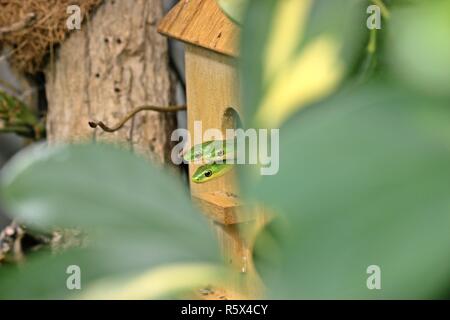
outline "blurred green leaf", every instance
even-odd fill
[[[206,264],[194,264],[183,264],[167,265],[148,271],[131,276],[117,278],[105,278],[92,284],[76,298],[83,299],[96,299],[121,300],[152,299],[170,296],[175,294],[188,293],[192,293],[192,289],[200,287],[212,282],[217,284],[219,280],[227,279],[225,270],[214,265]]]
[[[431,95],[450,96],[450,1],[423,1],[414,5],[394,8],[389,28],[389,41],[388,52],[392,69],[399,78],[413,87]]]
[[[278,246],[282,257],[276,267],[259,265],[275,297],[294,298],[424,298],[442,297],[449,287],[450,273],[450,125],[450,107],[443,101],[426,99],[397,87],[387,80],[385,84],[371,83],[364,87],[348,89],[319,105],[311,107],[290,120],[280,131],[280,172],[274,176],[264,176],[248,187],[254,199],[277,211],[287,219],[289,227],[285,227]],[[368,290],[366,268],[371,265],[378,265],[381,269],[381,290]],[[273,255],[273,250],[259,250],[258,255]],[[261,241],[268,244],[266,235]]]
[[[75,264],[81,268],[81,289],[85,290],[85,285],[96,279],[118,272],[128,274],[133,272],[133,269],[128,270],[123,267],[124,261],[128,256],[115,255],[113,247],[107,251],[91,249],[75,249],[57,255],[53,255],[48,252],[40,252],[28,258],[25,265],[18,267],[11,267],[3,266],[0,270],[0,299],[60,299],[69,297],[78,291],[69,291],[65,283],[70,275],[66,273],[68,267]]]
[[[241,23],[242,21],[242,17],[248,3],[248,0],[217,0],[218,3],[220,7],[227,16],[235,22],[237,23]]]
[[[77,227],[88,232],[89,248],[78,253],[69,253],[52,257],[42,255],[30,260],[21,270],[1,270],[0,275],[1,294],[8,296],[35,298],[46,296],[58,297],[58,293],[65,292],[65,270],[68,263],[82,266],[83,281],[89,281],[97,276],[118,275],[130,272],[138,272],[169,263],[215,263],[219,261],[217,244],[201,214],[194,210],[185,189],[177,182],[175,178],[129,152],[105,145],[58,146],[50,149],[40,147],[23,152],[4,169],[2,180],[2,198],[17,220],[31,227],[43,230],[50,230],[54,227]],[[37,290],[27,290],[31,286]]]
[[[251,125],[276,127],[300,108],[323,98],[333,92],[339,85],[351,66],[355,61],[356,55],[362,47],[361,36],[365,30],[363,2],[351,0],[328,1],[324,0],[311,1],[307,0],[255,1],[249,3],[242,35],[241,71],[243,87],[243,101],[247,119],[251,119]]]

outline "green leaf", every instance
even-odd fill
[[[219,279],[227,279],[228,274],[225,270],[216,266],[208,264],[194,264],[185,264],[165,265],[159,268],[141,273],[131,276],[119,278],[106,278],[94,283],[77,297],[81,299],[109,299],[107,300],[150,299],[172,296],[178,293],[192,293],[192,289],[200,287],[211,282],[218,283]]]
[[[227,16],[235,22],[239,24],[242,22],[242,17],[245,11],[246,7],[248,3],[248,0],[217,0],[218,3],[220,7]]]
[[[54,227],[76,227],[88,232],[88,249],[51,257],[41,255],[26,263],[23,270],[0,269],[0,282],[4,296],[38,298],[46,296],[61,297],[57,294],[70,293],[65,288],[65,271],[69,263],[82,266],[83,280],[88,282],[100,276],[118,276],[132,272],[138,272],[169,263],[215,263],[219,261],[216,242],[205,220],[192,206],[187,192],[175,178],[129,152],[105,145],[80,145],[52,148],[40,147],[25,151],[3,169],[1,195],[9,210],[18,221],[36,229],[49,231]],[[37,290],[28,290],[32,287]]]
[[[116,249],[113,242],[108,248],[93,248],[75,249],[56,255],[43,252],[30,257],[22,268],[2,267],[0,274],[0,299],[143,299],[149,299],[162,298],[171,294],[179,294],[224,278],[227,276],[220,264],[208,263],[196,263],[170,262],[153,266],[148,258],[151,248],[144,249],[144,244],[139,248],[129,243],[127,250]],[[71,274],[67,272],[69,266],[75,265],[80,268],[81,290],[68,290],[67,281]],[[184,278],[178,274],[184,273]],[[186,277],[188,271],[190,276]]]
[[[280,131],[280,172],[274,176],[264,176],[247,187],[253,198],[283,215],[288,222],[283,229],[279,244],[263,235],[261,243],[272,243],[273,250],[268,249],[258,250],[257,254],[272,256],[276,250],[282,257],[275,266],[258,265],[275,297],[294,298],[428,298],[441,297],[448,292],[450,275],[450,165],[450,109],[445,101],[426,99],[399,88],[389,82],[384,85],[373,83],[361,88],[348,89],[339,95],[300,113],[285,125]],[[371,264],[381,267],[381,290],[369,290],[366,285],[367,269]]]
[[[389,29],[389,40],[388,55],[391,68],[399,79],[416,89],[431,95],[450,96],[450,74],[449,70],[450,62],[450,1],[424,1],[413,5],[395,8],[392,13],[391,25]]]
[[[356,55],[362,47],[361,36],[366,30],[364,20],[363,2],[351,0],[328,1],[324,0],[310,1],[312,0],[261,1],[253,0],[249,4],[242,34],[241,72],[243,87],[243,101],[246,119],[250,119],[250,125],[277,127],[298,110],[327,96],[337,89],[356,59]]]

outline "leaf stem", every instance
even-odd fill
[[[389,10],[382,0],[372,0],[372,1],[375,5],[379,6],[383,17],[387,19],[391,18],[390,17],[390,12]]]
[[[374,54],[376,50],[377,46],[377,29],[371,29],[370,32],[369,38],[369,42],[367,47],[367,51],[371,54]]]
[[[0,85],[9,90],[15,93],[16,94],[20,94],[20,90],[5,80],[4,80],[0,78]]]

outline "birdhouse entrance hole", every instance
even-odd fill
[[[228,107],[225,111],[223,115],[222,126],[222,130],[224,133],[228,129],[233,129],[242,128],[242,122],[241,117],[240,117],[238,112],[232,107]]]

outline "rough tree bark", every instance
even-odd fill
[[[166,106],[174,104],[176,80],[169,67],[167,40],[157,33],[157,23],[163,15],[162,0],[110,0],[103,3],[82,26],[82,30],[74,31],[62,44],[46,68],[46,89],[49,110],[47,121],[48,139],[50,143],[69,142],[84,140],[111,141],[122,143],[157,163],[170,163],[170,135],[176,124],[175,115],[150,111],[139,114],[122,129],[114,133],[105,133],[98,128],[94,130],[88,126],[89,119],[101,120],[108,124],[114,124],[132,109],[142,105]]]

